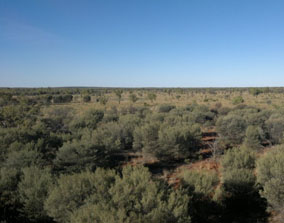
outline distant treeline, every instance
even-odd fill
[[[249,92],[252,94],[269,93],[267,92],[276,93],[284,93],[284,87],[270,87],[248,88],[245,87],[241,88],[112,88],[90,87],[59,87],[55,88],[0,88],[0,94],[24,95],[43,95],[48,94],[52,95],[61,94],[80,94],[87,93],[93,95],[108,93],[110,93],[116,90],[129,91],[127,92],[140,91],[150,91],[159,93],[160,92],[173,93],[177,93],[181,94],[190,92],[201,93],[207,93],[226,92]]]

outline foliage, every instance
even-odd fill
[[[246,147],[254,149],[258,149],[262,148],[262,146],[261,144],[265,138],[263,130],[260,127],[256,126],[248,126],[247,131],[246,129],[246,134],[245,138],[244,143]]]
[[[237,145],[241,144],[245,136],[245,132],[247,127],[247,123],[246,122],[241,116],[232,114],[229,114],[226,116],[218,118],[216,125],[216,129],[218,133],[223,140],[230,145]]]
[[[165,160],[185,158],[194,152],[199,145],[201,135],[199,126],[192,126],[192,127],[180,124],[176,124],[175,126],[170,126],[166,124],[162,126],[157,122],[153,122],[146,124],[140,128],[135,129],[134,136],[134,140],[133,145],[136,150],[141,151],[146,155],[150,155],[155,157],[161,160]]]
[[[222,167],[224,171],[226,171],[230,169],[253,169],[255,166],[255,154],[250,150],[244,147],[240,147],[242,148],[234,148],[227,151],[226,152],[223,156],[221,162]]]
[[[150,92],[150,93],[147,94],[147,97],[152,103],[155,99],[156,101],[157,95],[155,93]]]
[[[138,99],[137,95],[132,93],[129,95],[129,100],[133,103],[135,103]]]
[[[132,222],[190,222],[187,212],[188,204],[188,197],[180,191],[170,191],[166,192],[165,188],[161,186],[159,182],[155,182],[146,168],[137,166],[136,168],[128,167],[124,168],[122,172],[122,177],[118,176],[115,177],[115,182],[109,190],[109,195],[100,200],[97,199],[97,195],[95,194],[91,196],[88,202],[72,215],[71,222],[99,222],[119,223]]]
[[[192,127],[184,125],[177,125],[172,127],[164,126],[160,129],[158,137],[159,150],[156,150],[154,154],[156,156],[160,159],[174,159],[185,158],[194,152],[199,145],[201,137],[201,134],[199,126],[192,126]]]
[[[191,196],[190,201],[190,206],[189,211],[193,222],[200,222],[204,223],[209,222],[220,222],[218,217],[219,208],[217,203],[212,199],[216,192],[219,187],[218,186],[220,179],[215,171],[201,170],[186,170],[182,175],[182,187],[186,189]],[[215,215],[216,217],[211,218]]]
[[[234,105],[237,105],[243,103],[244,101],[243,97],[239,96],[236,97],[235,96],[232,100],[232,104]]]
[[[249,91],[249,93],[255,96],[256,96],[263,93],[267,93],[271,90],[268,88],[250,88]]]
[[[107,103],[109,99],[109,98],[105,96],[101,96],[99,99],[100,104],[105,106]]]
[[[72,108],[67,106],[65,107],[58,107],[51,109],[47,110],[43,116],[40,120],[40,124],[39,122],[40,127],[52,132],[56,133],[60,132],[61,133],[68,133],[69,131],[70,123],[73,119],[74,112]]]
[[[273,113],[266,122],[266,124],[268,132],[270,139],[270,141],[274,144],[278,144],[282,142],[284,129],[284,121],[283,114],[279,113]]]
[[[187,110],[191,112],[187,115],[189,121],[192,123],[206,124],[207,123],[210,125],[214,123],[215,115],[214,113],[210,111],[208,107],[195,104],[193,104],[186,107],[186,111]]]
[[[16,219],[18,218],[18,214],[17,210],[20,206],[20,203],[17,188],[18,183],[20,178],[20,173],[18,169],[12,168],[2,167],[0,170],[0,220],[11,220]]]
[[[276,210],[283,210],[284,206],[284,178],[283,180],[284,174],[284,146],[281,145],[274,148],[266,154],[260,158],[257,162],[257,169],[256,167],[257,175],[257,179],[259,183],[263,186],[263,190],[261,192],[262,196],[266,198],[270,205]]]
[[[94,173],[88,172],[84,172],[71,175],[61,175],[57,181],[56,185],[50,189],[49,195],[45,203],[44,207],[49,216],[60,222],[70,222],[70,218],[72,213],[77,210],[80,206],[84,205],[86,201],[91,195],[95,193],[99,196],[99,200],[103,198],[106,191],[114,179],[114,172],[99,169]]]
[[[86,137],[79,141],[75,140],[71,142],[64,143],[62,147],[58,151],[56,157],[54,161],[55,169],[58,171],[67,173],[78,172],[85,169],[95,170],[97,167],[101,167],[110,165],[110,151],[102,145],[97,144],[99,143],[94,142],[92,138]]]
[[[26,215],[31,221],[36,222],[46,222],[50,221],[44,209],[44,202],[47,197],[48,189],[52,186],[53,180],[49,170],[45,169],[43,170],[35,166],[31,166],[23,169],[23,174],[19,183],[18,188],[20,200],[23,205],[21,209],[22,214]]]
[[[39,165],[43,164],[43,162],[41,154],[35,150],[29,149],[30,148],[26,148],[19,151],[12,151],[9,153],[8,154],[6,159],[4,163],[3,164],[4,167],[13,168],[20,170],[22,169],[20,168],[28,167],[34,165]]]
[[[212,196],[219,182],[219,179],[217,173],[213,171],[204,171],[188,170],[183,173],[183,183],[188,186],[189,186],[192,191],[196,194],[197,194],[205,196]]]
[[[147,154],[147,153],[151,153],[156,152],[154,151],[158,149],[158,134],[160,126],[161,125],[157,122],[151,122],[153,123],[148,123],[139,128],[136,128],[134,132],[134,139],[133,146],[135,150],[142,151]]]
[[[37,106],[17,105],[9,105],[0,108],[0,127],[4,128],[8,128],[22,126],[28,126],[30,127],[36,120],[39,114],[39,107]]]
[[[266,211],[267,207],[280,218],[283,207],[283,170],[282,149],[275,147],[266,153],[267,149],[259,150],[269,145],[282,143],[284,127],[283,110],[280,105],[284,88],[257,89],[257,94],[248,88],[214,89],[188,89],[184,88],[170,89],[54,88],[28,89],[2,88],[0,92],[0,222],[7,222],[159,222],[187,222],[210,223],[247,222],[251,223],[266,222]],[[195,162],[197,157],[201,159],[214,156],[214,149],[226,151],[216,159],[216,171],[206,169],[208,163],[201,160],[185,172],[180,183],[169,186],[159,174],[176,168],[184,163]],[[129,166],[140,162],[150,169]],[[84,101],[89,101],[93,96],[97,103],[77,103]],[[172,182],[175,172],[164,177]],[[132,104],[119,103],[128,99]],[[258,161],[255,169],[255,157],[260,157]],[[235,107],[229,102],[236,99]],[[240,94],[242,99],[233,98]],[[154,157],[151,161],[144,156]]]
[[[83,97],[83,101],[86,102],[90,102],[91,100],[91,96],[89,95],[84,95]]]
[[[53,103],[70,103],[72,101],[73,97],[72,95],[68,94],[67,95],[63,95],[53,96]]]
[[[219,198],[216,198],[221,201],[222,205],[226,208],[224,213],[222,217],[222,221],[227,222],[247,222],[249,223],[254,222],[256,223],[266,218],[265,210],[266,206],[266,202],[260,196],[258,192],[258,188],[256,183],[256,179],[255,175],[253,171],[255,164],[255,158],[254,153],[249,150],[245,148],[235,149],[237,148],[227,151],[221,161],[222,166],[221,170],[222,180],[222,186],[220,189]]]
[[[80,128],[84,128],[95,129],[97,126],[99,122],[101,122],[104,116],[104,112],[100,110],[95,109],[91,109],[87,111],[86,111],[81,118],[78,119],[73,121],[73,123],[71,124],[73,128],[77,129]]]
[[[123,92],[124,91],[120,89],[116,89],[115,92],[116,95],[118,99],[119,103],[120,104]]]
[[[169,105],[161,105],[158,110],[160,113],[168,113],[169,112],[177,106]]]
[[[128,149],[132,147],[133,137],[131,132],[135,129],[132,127],[128,126],[121,123],[113,122],[108,122],[108,123],[101,125],[99,129],[96,129],[93,133],[93,138],[97,144],[105,147],[106,149],[115,151]]]

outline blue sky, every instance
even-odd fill
[[[284,86],[284,0],[88,0],[0,0],[0,87],[33,87],[78,86],[133,87],[220,87],[265,86]]]

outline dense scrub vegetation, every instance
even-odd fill
[[[49,88],[47,89],[0,89],[0,222],[80,222],[114,223],[119,222],[168,222],[217,223],[240,222],[258,223],[272,220],[280,222],[284,217],[284,147],[283,143],[284,121],[284,110],[282,106],[270,106],[276,96],[283,93],[282,88],[264,89],[109,89],[87,88]],[[268,106],[252,106],[247,103],[248,97],[270,97]],[[212,101],[216,94],[231,102],[226,107],[218,100]],[[215,168],[203,168],[202,164],[214,162]],[[194,99],[196,94],[205,96],[202,102]],[[170,97],[173,101],[163,101],[163,97]],[[177,182],[170,182],[174,175]]]

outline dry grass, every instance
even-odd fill
[[[182,107],[193,103],[197,103],[201,105],[205,105],[211,108],[215,107],[217,103],[221,103],[222,107],[226,107],[231,108],[235,106],[232,102],[235,97],[240,96],[244,99],[244,104],[264,109],[274,109],[277,107],[284,107],[284,94],[278,93],[269,93],[261,94],[257,96],[252,95],[247,92],[232,92],[222,91],[215,93],[217,94],[198,92],[187,92],[180,94],[176,92],[169,94],[165,92],[160,92],[156,93],[157,97],[152,103],[147,97],[148,91],[133,91],[133,93],[137,95],[138,99],[134,104],[129,98],[130,92],[123,93],[120,104],[118,101],[118,97],[113,93],[108,93],[104,95],[108,100],[105,106],[98,101],[100,96],[91,96],[91,102],[86,103],[82,101],[81,95],[74,95],[73,101],[67,104],[51,105],[51,107],[58,106],[68,106],[71,108],[73,108],[76,113],[80,113],[92,108],[106,110],[110,110],[113,106],[119,109],[126,108],[132,106],[139,107],[143,107],[145,106],[150,108],[153,110],[157,110],[159,106],[165,104],[169,104],[174,105],[178,107]]]

